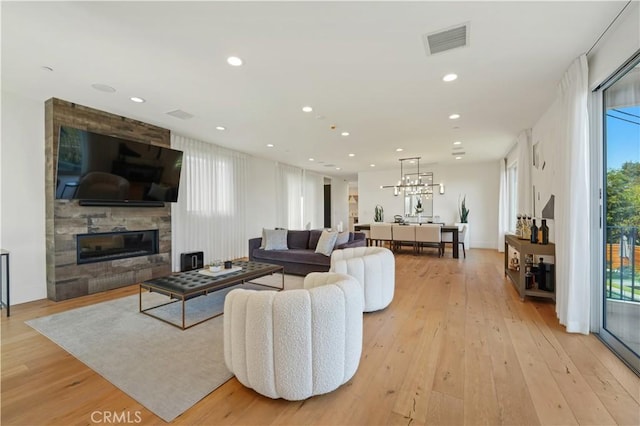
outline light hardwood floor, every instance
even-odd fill
[[[396,293],[392,304],[381,312],[365,314],[363,351],[360,366],[353,379],[334,392],[299,402],[268,399],[253,392],[232,379],[172,422],[189,425],[306,424],[329,425],[349,424],[534,425],[539,424],[640,425],[640,380],[594,336],[567,334],[556,319],[553,303],[528,299],[521,303],[512,285],[503,275],[503,257],[496,250],[468,250],[466,259],[439,258],[427,252],[421,255],[398,254],[396,258]],[[131,424],[160,424],[164,422],[46,338],[24,324],[25,320],[136,293],[136,285],[125,288],[58,303],[43,300],[12,307],[12,317],[2,318],[1,425],[91,424],[93,420],[107,424],[101,413],[126,413]]]

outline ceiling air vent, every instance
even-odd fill
[[[469,41],[469,27],[468,22],[448,29],[442,30],[432,33],[423,35],[423,39],[427,55],[432,55],[453,49],[467,46]]]
[[[190,119],[194,117],[195,116],[191,114],[182,110],[178,109],[173,111],[167,112],[168,115],[181,119],[185,120]]]
[[[450,155],[455,156],[461,156],[466,154],[466,152],[462,151],[458,151],[460,152],[454,152]]]

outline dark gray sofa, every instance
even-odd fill
[[[289,230],[287,233],[287,250],[265,250],[260,248],[262,240],[261,237],[249,239],[249,260],[252,261],[275,264],[283,266],[285,273],[304,276],[311,272],[325,272],[329,270],[330,266],[330,257],[319,253],[314,253],[321,234],[323,230]],[[349,232],[349,242],[335,247],[334,250],[351,247],[362,247],[366,246],[366,239],[364,233],[356,232]]]

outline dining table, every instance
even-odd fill
[[[441,227],[441,234],[452,233],[452,252],[453,258],[459,258],[459,227],[456,225],[444,225],[444,223]],[[370,230],[370,224],[354,224],[354,231],[356,232],[364,230]],[[415,226],[423,225],[422,223],[418,224],[413,225]],[[406,226],[412,226],[407,224]]]

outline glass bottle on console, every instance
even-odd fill
[[[532,224],[530,231],[530,242],[534,244],[538,243],[538,227],[536,226],[536,222],[534,218]]]
[[[542,224],[540,228],[541,230],[541,238],[539,242],[539,243],[544,245],[549,244],[549,229],[546,223],[546,219],[542,219]]]

